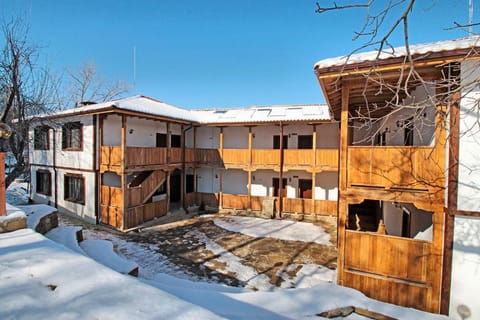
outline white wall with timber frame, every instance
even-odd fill
[[[457,309],[459,305],[466,305],[471,311],[471,319],[480,319],[480,305],[477,300],[480,295],[480,201],[479,193],[480,187],[480,154],[479,150],[480,138],[479,109],[480,89],[477,82],[480,77],[480,60],[468,60],[461,63],[461,78],[463,86],[460,103],[458,174],[457,198],[456,203],[457,214],[454,219],[454,228],[451,285],[450,304],[450,316],[457,316]]]

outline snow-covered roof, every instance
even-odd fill
[[[407,55],[406,46],[391,48],[384,48],[380,53],[376,50],[372,51],[325,59],[318,61],[313,68],[319,69],[337,66],[350,65],[363,62],[402,57]],[[453,40],[449,40],[430,43],[410,45],[409,48],[411,55],[419,55],[436,52],[440,52],[458,50],[472,48],[480,46],[480,36],[476,36],[474,37],[462,38]]]
[[[73,108],[55,113],[54,116],[73,116],[79,114],[99,112],[113,108],[116,109],[141,113],[155,116],[166,117],[174,119],[190,121],[195,121],[194,116],[190,111],[170,104],[141,95],[137,95],[121,99],[100,103],[84,105],[80,107]]]
[[[327,121],[332,119],[328,106],[325,104],[315,104],[311,105],[296,105],[274,106],[258,106],[242,108],[223,109],[197,110],[193,111],[196,115],[199,122],[206,124],[212,124],[223,123],[227,124],[244,123],[261,123],[268,122],[291,121]]]
[[[174,106],[145,96],[138,95],[122,99],[95,104],[91,104],[58,112],[51,116],[59,117],[72,116],[88,113],[96,113],[114,109],[135,112],[148,115],[180,120],[202,124],[206,124],[227,123],[231,124],[272,122],[287,121],[327,121],[332,119],[328,106],[324,104],[298,105],[270,106],[255,106],[242,108],[198,110],[190,110]]]

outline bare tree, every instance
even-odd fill
[[[9,125],[13,132],[8,141],[1,141],[3,151],[9,151],[15,159],[13,166],[6,178],[6,187],[16,178],[27,171],[28,167],[27,161],[29,123],[38,115],[54,111],[57,107],[57,95],[58,81],[52,78],[48,71],[37,64],[40,49],[33,45],[28,38],[29,27],[22,19],[18,18],[2,23],[1,30],[4,42],[0,58],[0,121]]]
[[[363,22],[353,36],[353,40],[360,43],[345,58],[346,65],[352,56],[361,51],[372,50],[376,52],[376,56],[371,63],[370,70],[364,73],[358,81],[363,81],[363,108],[357,108],[350,116],[354,125],[370,132],[369,136],[359,143],[374,142],[374,137],[382,133],[382,123],[386,123],[390,117],[394,117],[409,108],[414,118],[399,123],[401,130],[413,122],[422,124],[417,128],[428,126],[433,127],[437,124],[433,121],[428,122],[423,115],[430,109],[440,105],[448,105],[455,94],[466,93],[466,89],[480,79],[474,79],[469,83],[459,84],[459,64],[449,64],[441,65],[437,69],[441,79],[432,83],[430,74],[425,73],[415,64],[416,58],[422,58],[412,54],[411,46],[409,40],[409,21],[415,6],[420,5],[416,0],[366,0],[362,2],[354,1],[345,1],[340,4],[330,0],[326,6],[316,2],[316,13],[321,14],[345,10],[364,10],[365,14]],[[398,55],[403,57],[403,66],[397,79],[387,79],[381,73],[376,71],[379,62],[385,53],[398,54],[392,42],[393,34],[402,34],[404,48],[402,54]],[[423,87],[426,93],[431,85],[435,85],[435,94],[427,96],[425,100],[421,101],[410,100],[408,104],[404,103],[405,99],[410,99],[414,88]],[[461,23],[452,19],[452,28],[465,29],[477,23]],[[465,53],[465,59],[476,52],[472,51]]]
[[[102,102],[118,98],[129,91],[128,83],[122,81],[106,82],[98,73],[94,61],[89,61],[85,63],[82,63],[78,70],[67,70],[69,78],[68,83],[68,89],[69,95],[67,99],[70,103],[73,102],[77,106],[85,102]]]

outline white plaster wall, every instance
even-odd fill
[[[432,213],[416,208],[413,204],[405,203],[401,203],[396,208],[393,202],[383,201],[383,216],[387,234],[395,236],[402,236],[403,208],[407,209],[410,213],[410,229],[411,237],[414,238],[421,232],[426,231],[432,224]],[[431,234],[427,232],[421,239],[431,241]]]
[[[197,130],[197,138],[196,140],[197,148],[215,149],[219,148],[219,137],[220,129],[216,127],[199,127]]]
[[[32,189],[31,192],[31,197],[34,202],[39,203],[45,204],[54,205],[55,197],[54,199],[56,185],[54,179],[55,179],[54,172],[53,168],[43,167],[32,165],[31,168],[31,174],[30,176]],[[37,194],[36,191],[36,171],[38,170],[49,171],[51,175],[51,196],[47,196],[42,194]]]
[[[28,137],[29,145],[29,159],[31,164],[53,164],[53,158],[54,150],[53,145],[54,145],[53,141],[54,129],[49,129],[49,150],[34,150],[34,128],[43,124],[41,123],[30,125]],[[51,124],[45,124],[51,126]]]
[[[155,147],[156,143],[156,133],[166,133],[166,123],[158,121],[131,117],[127,117],[126,142],[127,146],[150,147]]]
[[[299,196],[298,193],[299,180],[302,179],[307,179],[311,180],[313,176],[309,173],[305,171],[286,171],[288,172],[284,172],[284,178],[287,178],[287,198],[296,198]]]
[[[185,131],[185,147],[188,148],[193,148],[194,146],[194,129],[195,128],[191,127],[189,129]]]
[[[450,309],[450,316],[454,319],[461,319],[457,312],[458,305],[465,305],[471,310],[471,316],[467,319],[480,319],[480,304],[478,301],[480,293],[480,218],[461,216],[455,216],[454,237],[451,286]]]
[[[314,194],[315,199],[320,200],[338,200],[338,172],[330,171],[325,171],[320,173],[316,174],[316,184]]]
[[[56,166],[86,169],[93,169],[93,149],[94,145],[93,138],[94,134],[93,125],[93,116],[89,115],[83,116],[71,117],[67,119],[62,119],[56,129],[55,136],[56,134],[56,144],[55,148],[56,156]],[[83,125],[83,151],[66,151],[62,150],[62,134],[61,123],[70,122],[75,122],[80,121]]]
[[[269,149],[273,148],[273,135],[280,135],[280,128],[277,126],[259,126],[252,128],[252,134],[254,134],[254,138],[252,140],[252,149]]]
[[[226,127],[223,129],[224,141],[224,149],[248,149],[248,128],[244,127]]]
[[[197,169],[197,192],[210,193],[215,193],[219,192],[219,178],[220,174],[218,170],[214,168],[203,167]]]
[[[465,87],[462,91],[462,98],[460,104],[460,140],[459,144],[458,201],[458,209],[469,211],[480,211],[480,203],[478,195],[480,191],[480,127],[478,123],[478,115],[479,109],[478,102],[480,98],[480,88],[476,84]],[[462,82],[465,83],[475,82],[480,76],[480,60],[462,62],[461,73]]]
[[[223,174],[223,193],[230,194],[248,195],[248,176],[247,172],[242,170],[231,169],[229,170],[225,170]]]
[[[371,145],[373,141],[365,138],[373,135],[371,133],[387,131],[386,136],[386,144],[390,146],[400,146],[404,145],[404,129],[397,126],[397,121],[404,121],[412,117],[414,118],[414,145],[423,146],[431,146],[434,144],[435,120],[436,109],[428,100],[428,96],[433,96],[435,93],[435,87],[433,83],[428,83],[424,86],[419,86],[411,93],[411,97],[404,100],[403,105],[407,106],[422,103],[426,104],[424,109],[417,111],[417,107],[411,109],[407,107],[403,108],[380,123],[373,123],[371,129],[369,130],[359,122],[354,122],[353,135],[353,140],[355,145]]]
[[[330,124],[322,124],[316,126],[317,136],[317,141],[316,145],[317,149],[337,149],[339,146],[339,133],[340,131],[338,123],[334,123]]]
[[[122,125],[121,116],[117,115],[107,115],[103,121],[103,145],[108,146],[121,146],[121,129]]]
[[[312,135],[313,133],[313,128],[311,125],[301,124],[289,124],[291,125],[284,126],[284,135],[288,135],[288,149],[297,149],[298,147],[298,135]],[[273,138],[271,138],[272,143],[273,142]]]
[[[273,196],[272,177],[278,177],[278,173],[271,170],[258,170],[252,173],[252,196]]]

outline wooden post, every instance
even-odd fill
[[[194,201],[195,203],[199,202],[197,200],[197,154],[196,150],[197,146],[197,127],[194,127],[193,147],[194,151],[193,166],[194,187],[193,185],[194,195],[195,198]]]
[[[185,135],[184,126],[185,125],[181,124],[181,154],[181,172],[180,191],[181,189],[180,196],[180,201],[182,208],[186,209],[185,202],[185,172],[186,168],[185,163],[185,155],[186,151],[185,140]]]
[[[344,262],[345,252],[346,223],[347,219],[348,205],[347,199],[345,195],[347,187],[347,170],[348,134],[348,112],[350,91],[348,86],[344,83],[342,87],[342,100],[341,123],[340,131],[339,156],[339,197],[338,210],[337,233],[338,256],[337,271],[337,282],[339,285],[343,285]]]
[[[219,200],[218,198],[219,204],[219,209],[222,209],[223,207],[223,169],[220,173],[219,188]],[[224,141],[224,134],[223,127],[220,127],[219,138],[219,147],[220,159],[223,159]]]
[[[126,138],[127,122],[126,115],[122,114],[121,145],[121,153],[122,157],[121,166],[121,177],[122,199],[122,213],[123,217],[120,225],[118,225],[118,217],[115,218],[116,223],[116,227],[120,227],[121,229],[125,229],[125,220],[127,220],[127,214],[126,191],[127,193],[126,186],[126,174],[125,172],[127,155],[126,152],[127,151],[126,144]]]
[[[167,190],[167,212],[171,211],[170,210],[170,195],[171,191],[170,184],[171,171],[169,169],[167,172],[166,184]]]
[[[459,148],[459,137],[460,115],[459,109],[460,93],[456,92],[452,98],[452,102],[450,106],[450,123],[449,136],[448,181],[448,187],[447,206],[445,214],[443,257],[442,277],[441,300],[441,305],[440,312],[445,315],[449,315],[452,263],[455,214],[458,208],[458,182]],[[435,142],[441,144],[442,141]]]
[[[171,154],[171,138],[170,123],[168,122],[166,123],[167,137],[167,164],[170,164]]]
[[[313,127],[312,140],[312,147],[313,155],[312,160],[313,158],[312,171],[312,208],[313,214],[316,214],[315,201],[315,196],[316,178],[317,168],[316,170],[317,164],[316,154],[317,136],[317,131],[316,129],[317,127],[314,123]]]
[[[251,194],[252,188],[251,186],[252,182],[252,166],[253,154],[252,156],[253,150],[252,152],[253,138],[252,127],[247,127],[249,128],[248,137],[248,147],[249,153],[248,174],[248,206],[251,210],[252,206],[252,198]]]
[[[5,216],[7,215],[6,204],[6,195],[5,184],[6,186],[5,177],[5,152],[0,152],[0,216]]]
[[[283,176],[284,156],[283,135],[283,125],[284,124],[280,123],[280,137],[279,141],[280,149],[280,154],[279,175],[279,191],[278,195],[279,197],[278,212],[277,217],[280,218],[282,217],[283,205],[283,197],[282,192],[284,187],[283,182]]]

